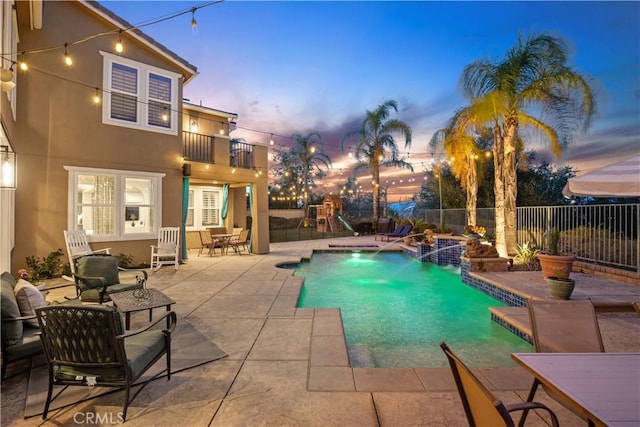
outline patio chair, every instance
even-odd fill
[[[528,299],[527,308],[531,325],[532,336],[536,352],[547,353],[561,353],[604,352],[604,347],[594,306],[590,300],[576,300],[558,301]],[[581,417],[580,410],[559,395],[543,385],[546,393]],[[541,382],[535,378],[526,401],[532,401]],[[519,426],[523,425],[528,413],[524,410]]]
[[[401,225],[397,227],[394,231],[385,233],[377,233],[376,236],[379,235],[381,236],[381,240],[384,240],[384,237],[387,237],[387,242],[389,242],[391,237],[395,238],[399,238],[404,237],[409,234],[412,228],[413,228],[412,225]],[[375,240],[378,237],[374,237]]]
[[[157,271],[163,265],[174,265],[175,270],[178,270],[179,266],[179,251],[180,227],[163,227],[159,228],[158,241],[157,245],[151,245],[151,267],[152,271]]]
[[[553,427],[559,426],[558,420],[554,412],[544,404],[536,402],[519,403],[508,405],[497,399],[445,343],[441,341],[440,345],[448,360],[464,408],[468,423],[471,427],[478,426],[495,426],[504,425],[508,427],[516,426],[510,412],[533,409],[541,409],[548,412]]]
[[[76,272],[76,265],[77,259],[84,256],[98,254],[110,254],[110,248],[105,248],[93,250],[89,244],[85,230],[64,230],[64,235],[67,253],[69,258],[70,268],[72,274]]]
[[[214,252],[214,249],[215,245],[210,232],[206,230],[200,230],[199,233],[201,243],[201,247],[199,250],[198,256],[200,256],[202,253],[204,249],[208,249],[209,253]]]
[[[87,256],[80,258],[77,262],[77,273],[73,275],[76,286],[76,293],[78,298],[83,302],[96,302],[102,304],[103,302],[110,301],[109,294],[119,292],[144,288],[148,275],[146,271],[134,269],[124,269],[117,266],[118,261],[115,256],[106,255],[104,256]],[[136,273],[135,282],[133,279],[128,283],[120,283],[119,273],[126,271]]]
[[[41,331],[41,339],[47,362],[49,379],[47,396],[42,417],[46,419],[51,402],[56,398],[52,397],[53,385],[76,386],[91,386],[124,388],[125,392],[122,414],[122,422],[126,420],[128,406],[149,381],[144,384],[130,397],[130,390],[135,381],[163,356],[166,356],[166,371],[168,381],[171,377],[171,336],[176,324],[176,314],[170,310],[154,322],[138,330],[125,333],[120,314],[115,307],[107,306],[91,306],[58,304],[37,309],[36,313]],[[166,325],[166,329],[151,328],[158,323]]]
[[[248,253],[247,242],[249,234],[249,229],[243,229],[237,238],[231,238],[229,242],[229,247],[233,248],[235,252],[241,255],[241,247],[243,247]]]

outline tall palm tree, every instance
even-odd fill
[[[292,150],[295,157],[301,166],[300,189],[299,193],[303,199],[303,206],[306,219],[309,217],[308,206],[309,193],[315,184],[313,178],[314,172],[321,176],[324,172],[323,169],[328,170],[331,166],[331,159],[325,152],[322,143],[320,134],[313,132],[304,136],[299,134],[294,134],[291,138],[295,141],[296,145]]]
[[[555,155],[559,156],[579,128],[585,129],[589,126],[595,107],[593,91],[586,79],[567,65],[568,58],[567,47],[561,40],[552,36],[542,34],[526,38],[520,37],[516,45],[507,52],[505,60],[495,63],[482,59],[465,67],[460,83],[465,95],[473,104],[470,108],[476,118],[492,126],[494,135],[493,145],[495,176],[494,190],[496,201],[496,248],[502,257],[516,252],[516,199],[517,195],[516,164],[517,143],[523,129],[536,129],[550,144]],[[534,118],[533,113],[540,113]]]
[[[409,125],[397,119],[390,118],[391,110],[398,112],[398,103],[393,100],[387,100],[381,104],[373,111],[367,111],[361,125],[358,129],[348,132],[343,139],[342,146],[344,151],[344,143],[353,137],[358,137],[355,150],[356,158],[362,164],[366,164],[371,171],[373,183],[373,217],[378,219],[380,212],[380,166],[401,167],[413,170],[412,166],[400,157],[399,149],[393,135],[400,134],[404,136],[405,140],[404,147],[409,148],[411,144],[412,131]]]
[[[471,109],[464,108],[457,111],[448,123],[447,127],[436,132],[429,143],[431,147],[443,146],[448,158],[453,159],[451,169],[455,177],[459,180],[461,185],[466,192],[466,202],[467,224],[475,226],[476,224],[478,181],[479,174],[477,164],[479,153],[483,150],[478,142],[482,139],[487,139],[487,129],[482,127],[482,123],[477,123]]]

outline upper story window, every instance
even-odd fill
[[[103,114],[103,123],[177,135],[178,129],[178,84],[180,75],[175,73],[105,52],[101,52],[103,59],[103,87],[104,91]]]
[[[69,184],[68,193],[69,205],[68,230],[83,229],[95,241],[128,240],[153,238],[157,236],[158,228],[161,223],[161,210],[162,174],[154,173],[64,166],[69,173]]]

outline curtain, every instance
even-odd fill
[[[183,201],[182,210],[181,233],[181,237],[182,259],[185,260],[188,258],[186,240],[186,223],[188,214],[189,206],[189,177],[183,177]]]
[[[249,188],[249,211],[253,216],[253,196],[254,184],[252,183]],[[253,254],[253,248],[252,246],[254,231],[256,227],[254,225],[256,221],[255,222],[252,217],[252,225],[251,227],[252,229],[250,233],[249,248],[249,252]]]
[[[224,184],[223,187],[223,197],[221,211],[221,216],[223,220],[223,221],[227,218],[228,212],[228,206],[229,188],[229,184]]]

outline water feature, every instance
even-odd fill
[[[341,307],[347,345],[352,366],[396,367],[419,366],[446,366],[446,360],[438,345],[443,339],[472,366],[514,366],[509,353],[533,351],[530,345],[491,320],[488,307],[504,304],[462,283],[458,268],[436,266],[430,263],[423,263],[398,253],[316,253],[310,262],[299,264],[295,274],[306,278],[298,303],[299,307]]]

